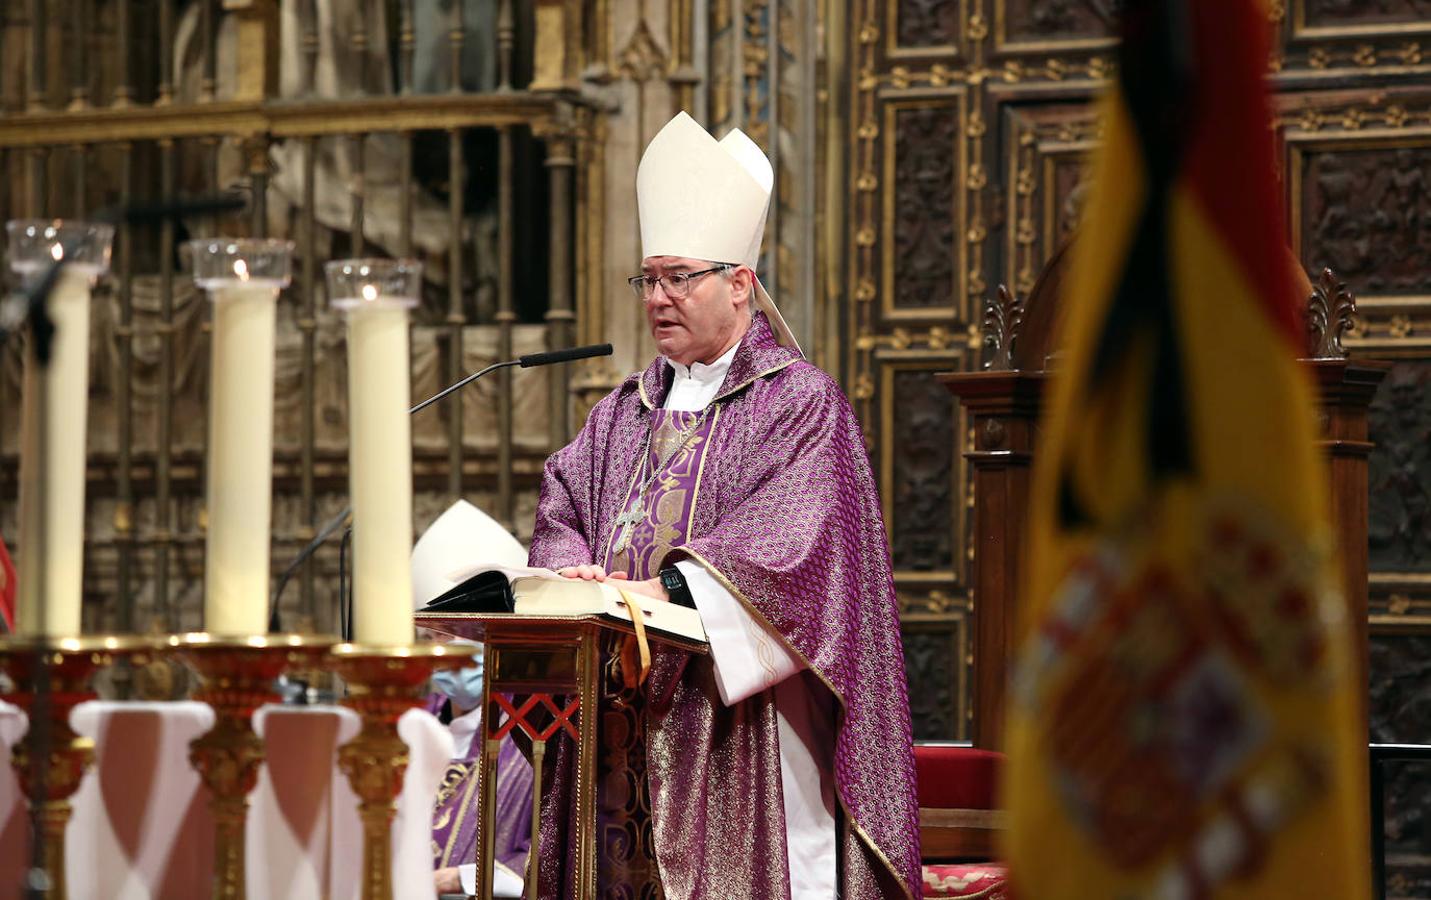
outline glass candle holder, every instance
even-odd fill
[[[274,372],[277,297],[290,280],[293,243],[281,240],[215,238],[189,242],[194,277],[213,302],[208,436],[206,561],[205,568],[204,621],[207,632],[222,636],[250,636],[267,632],[271,521]]]
[[[346,314],[348,336],[350,493],[353,516],[354,640],[361,644],[410,644],[414,638],[410,556],[412,544],[412,461],[409,411],[411,400],[408,311],[419,302],[422,264],[411,260],[348,259],[327,263],[326,277],[330,303]]]
[[[85,462],[91,290],[96,280],[108,270],[114,229],[108,224],[58,220],[15,220],[6,223],[9,266],[31,288],[57,263],[63,263],[47,292],[45,310],[54,329],[49,339],[47,362],[42,366],[33,340],[26,353],[21,417],[17,633],[47,637],[69,637],[79,635],[85,511]]]
[[[340,311],[349,312],[367,305],[398,306],[409,310],[417,305],[421,296],[422,264],[416,260],[359,258],[338,260],[326,263],[325,272],[329,300],[332,306]]]
[[[194,278],[199,287],[209,291],[236,286],[266,286],[276,291],[288,285],[291,279],[293,243],[287,240],[256,239],[211,238],[189,241],[188,248],[192,262]]]
[[[115,228],[109,224],[80,221],[27,219],[6,222],[8,254],[11,269],[27,281],[43,274],[55,262],[65,260],[65,270],[93,281],[109,270]]]

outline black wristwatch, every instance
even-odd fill
[[[695,609],[694,600],[685,578],[678,568],[673,566],[660,570],[659,575],[660,580],[672,603],[689,608]]]

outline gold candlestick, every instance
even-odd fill
[[[0,641],[0,666],[15,687],[12,693],[0,695],[0,699],[20,707],[31,720],[25,737],[13,748],[12,763],[29,804],[40,803],[40,834],[34,837],[44,842],[43,864],[51,882],[50,898],[66,900],[64,835],[71,813],[70,801],[94,756],[93,740],[79,735],[68,724],[73,707],[95,697],[88,685],[95,670],[109,665],[118,654],[140,654],[155,648],[153,640],[131,637],[97,636],[73,638],[11,637]],[[38,701],[41,678],[48,678],[43,706]],[[33,764],[36,752],[46,754],[38,770]],[[47,748],[38,746],[44,732]],[[35,719],[42,714],[44,727]]]
[[[190,760],[208,789],[215,828],[214,898],[241,900],[245,895],[245,828],[249,794],[255,785],[264,754],[263,744],[252,728],[252,715],[261,705],[278,700],[271,685],[285,670],[312,667],[337,640],[330,637],[290,634],[230,637],[196,633],[174,638],[178,651],[201,676],[203,684],[194,698],[211,706],[216,716],[214,727],[191,743]]]
[[[397,720],[420,700],[419,690],[435,670],[468,666],[477,648],[426,643],[412,645],[387,647],[361,644],[344,644],[334,647],[328,661],[333,670],[346,682],[349,694],[342,702],[361,717],[360,733],[339,749],[339,763],[358,798],[364,834],[362,900],[392,900],[391,824],[395,813],[394,801],[400,793],[408,760],[407,747],[397,733]]]

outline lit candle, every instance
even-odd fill
[[[410,384],[408,310],[416,305],[421,282],[421,263],[402,260],[341,260],[327,264],[328,293],[334,306],[346,312],[348,329],[350,499],[353,512],[354,641],[366,644],[409,644],[414,639],[410,563],[412,540],[412,461],[409,412]]]
[[[204,614],[205,631],[220,636],[248,636],[267,632],[270,564],[274,374],[276,301],[281,289],[289,283],[292,244],[286,241],[217,239],[192,242],[195,278],[214,301],[208,432],[207,514]]]
[[[13,221],[7,224],[12,268],[31,286],[55,262],[69,255],[47,298],[47,313],[54,327],[48,364],[41,373],[33,335],[25,359],[21,421],[21,457],[16,631],[20,634],[50,637],[76,636],[80,633],[85,511],[86,431],[91,287],[108,267],[113,230],[111,226],[74,222]]]

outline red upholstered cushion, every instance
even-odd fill
[[[1010,894],[1007,888],[1007,867],[998,863],[975,863],[971,864],[944,864],[923,866],[923,898],[979,898],[983,900],[1008,900]]]
[[[917,744],[914,749],[919,807],[927,808],[960,809],[995,809],[995,793],[1004,757],[1002,753],[965,747]]]

